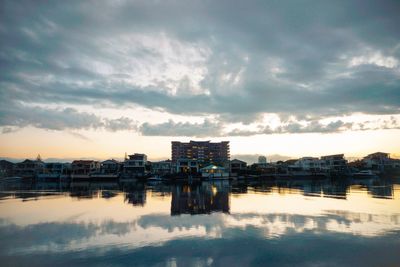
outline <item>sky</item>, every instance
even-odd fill
[[[39,153],[44,158],[122,158],[125,153],[146,153],[150,159],[169,159],[172,140],[183,141],[195,140],[230,141],[232,156],[267,155],[271,158],[313,156],[342,153],[349,157],[359,157],[378,151],[390,152],[394,158],[400,156],[400,3],[396,1],[227,1],[149,1],[0,1],[0,157],[33,158]]]

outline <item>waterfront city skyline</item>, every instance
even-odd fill
[[[400,0],[341,0],[331,1],[309,0],[75,0],[64,1],[0,0],[0,241],[0,266],[202,266],[206,267],[223,266],[398,266],[400,261],[400,95]]]
[[[154,2],[150,1],[110,1],[49,3],[16,1],[1,1],[0,32],[0,158],[34,158],[38,153],[44,158],[70,159],[75,158],[121,158],[126,153],[144,153],[154,160],[170,158],[170,142],[195,140],[230,141],[232,155],[278,155],[293,158],[344,153],[347,158],[358,158],[377,151],[390,153],[393,158],[400,158],[400,79],[399,5],[394,1],[342,1],[338,3],[318,3],[303,1],[296,4],[253,1],[231,5],[231,1],[181,3],[177,1]]]

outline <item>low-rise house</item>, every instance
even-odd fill
[[[178,159],[176,162],[176,172],[179,173],[192,173],[190,174],[198,173],[199,171],[199,163],[197,160],[187,159]]]
[[[15,167],[15,175],[18,176],[30,178],[36,177],[39,174],[43,173],[44,167],[44,162],[40,159],[39,155],[36,160],[33,160],[27,159],[22,162],[16,164]]]
[[[217,178],[228,178],[229,176],[229,171],[228,173],[224,167],[222,167],[214,165],[210,165],[200,169],[200,171],[202,175],[203,178],[208,178],[212,179]]]
[[[44,168],[42,173],[37,176],[40,178],[59,178],[62,176],[68,176],[71,172],[71,164],[69,163],[52,162],[50,163],[44,163]]]
[[[342,172],[346,172],[348,168],[347,164],[347,160],[344,158],[344,154],[336,154],[334,155],[322,156],[321,159],[324,163],[324,165],[327,171],[339,173]]]
[[[365,167],[369,169],[383,172],[389,170],[400,167],[400,161],[395,159],[390,158],[390,153],[377,152],[375,153],[370,154],[363,158],[362,162],[363,162]]]
[[[288,159],[290,160],[282,161],[277,161],[274,165],[275,169],[275,173],[278,174],[288,174],[293,168],[297,168],[293,165],[297,162],[297,159]]]
[[[270,163],[260,163],[256,162],[258,163],[253,163],[250,167],[251,170],[255,171],[260,174],[274,174],[276,171],[276,167],[274,164]]]
[[[100,173],[103,174],[117,174],[121,171],[121,167],[122,165],[119,161],[112,159],[108,160],[106,160],[102,162],[101,161]]]
[[[71,172],[73,176],[88,176],[92,173],[96,173],[100,171],[100,162],[92,160],[74,160],[71,165]]]
[[[350,168],[357,169],[361,169],[365,168],[365,162],[364,164],[363,160],[358,159],[350,162],[348,162],[348,167]]]
[[[235,173],[237,174],[246,171],[247,167],[247,163],[243,161],[236,159],[234,159],[230,161],[230,171],[231,173]]]
[[[292,165],[304,171],[315,172],[319,172],[326,169],[325,166],[325,161],[318,158],[312,157],[303,157],[299,159]]]
[[[130,158],[127,158],[124,162],[123,167],[123,171],[125,175],[135,177],[142,177],[146,175],[148,171],[146,167],[147,163],[147,156],[144,154],[136,153],[132,155],[127,156]]]
[[[0,160],[0,177],[8,177],[13,176],[14,170],[14,168],[15,164],[9,161],[5,160]]]
[[[152,162],[151,170],[152,168],[152,174],[161,176],[169,174],[172,172],[172,161],[170,160],[163,160],[165,161]]]

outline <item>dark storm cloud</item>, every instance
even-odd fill
[[[289,116],[302,117],[323,117],[347,115],[356,112],[371,114],[400,114],[400,32],[397,27],[400,23],[400,4],[396,1],[346,1],[334,2],[298,1],[291,3],[256,1],[241,2],[223,1],[164,1],[160,2],[146,1],[94,1],[80,2],[68,1],[55,3],[15,1],[2,1],[0,5],[0,92],[1,102],[33,104],[73,104],[124,108],[135,104],[176,114],[218,115],[220,122],[208,122],[204,133],[194,125],[170,122],[155,126],[145,123],[141,128],[143,134],[156,135],[157,131],[173,125],[179,131],[169,135],[188,135],[186,126],[193,126],[197,136],[213,134],[222,123],[239,122],[246,124],[258,120],[263,113],[275,113],[284,118]],[[65,127],[57,120],[42,121],[41,114],[32,113],[28,116],[3,108],[0,114],[1,126],[22,126],[27,124],[42,128],[59,129],[70,127],[71,121]],[[280,132],[334,132],[347,126],[331,125],[324,128],[317,125],[307,128],[290,125]],[[105,125],[104,119],[85,114],[72,128],[96,127],[100,123]],[[127,118],[106,123],[111,130],[119,130],[132,123]],[[73,115],[69,109],[63,109],[63,115]]]

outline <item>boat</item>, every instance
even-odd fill
[[[151,176],[153,177],[149,177],[147,180],[148,183],[150,184],[162,182],[166,180],[166,179],[163,178],[159,176]]]
[[[4,177],[0,178],[0,182],[17,182],[22,180],[23,178],[18,176],[15,176],[11,177]]]
[[[203,175],[203,179],[208,180],[229,180],[230,178],[229,173],[211,173],[207,176]]]
[[[37,177],[38,180],[59,180],[61,176],[59,175],[61,174],[53,173],[41,173],[43,174],[38,174]]]
[[[378,176],[370,170],[363,170],[358,172],[357,172],[353,174],[353,177],[356,178],[374,178]]]
[[[90,179],[93,180],[97,181],[106,180],[118,180],[119,178],[119,174],[113,173],[115,174],[108,174],[96,173],[92,173],[94,174],[90,174]]]
[[[90,175],[88,174],[71,174],[71,179],[74,180],[90,180]]]

